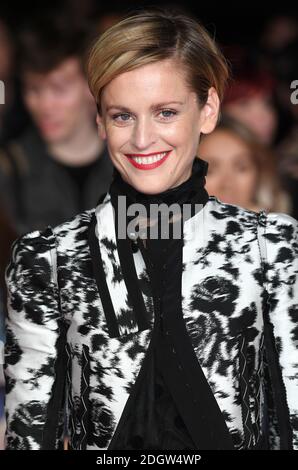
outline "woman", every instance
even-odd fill
[[[198,154],[208,161],[209,166],[206,181],[206,188],[209,194],[213,194],[219,199],[224,202],[237,205],[255,211],[259,211],[263,209],[274,212],[283,212],[290,213],[290,201],[286,193],[282,190],[278,177],[275,155],[264,146],[258,142],[254,133],[240,122],[228,116],[222,117],[214,132],[203,137],[199,145]]]
[[[196,158],[199,135],[214,130],[227,76],[225,61],[207,32],[190,17],[165,11],[148,11],[126,18],[106,31],[95,43],[88,58],[89,85],[98,105],[97,121],[101,137],[106,140],[115,171],[109,192],[101,198],[96,207],[56,227],[26,234],[14,244],[11,262],[7,270],[9,301],[8,341],[6,346],[7,410],[7,448],[12,449],[60,449],[66,415],[71,449],[233,449],[292,448],[297,414],[295,328],[294,316],[297,303],[297,225],[295,219],[282,214],[257,213],[223,203],[208,194],[204,186],[208,163]],[[260,245],[264,258],[265,263],[261,262]],[[168,225],[166,213],[171,211]]]

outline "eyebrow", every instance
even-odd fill
[[[168,106],[172,104],[178,104],[183,105],[184,103],[185,102],[177,101],[168,101],[170,102],[165,102],[154,104],[149,108],[153,110],[161,108],[165,106]],[[117,109],[126,112],[130,112],[132,111],[128,108],[124,106],[116,105],[111,105],[107,107],[106,111],[108,111],[112,109]]]

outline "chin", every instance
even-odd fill
[[[65,139],[65,134],[60,132],[46,132],[42,131],[41,134],[44,140],[48,143],[54,145],[64,141]]]
[[[50,143],[50,144],[54,144],[65,141],[67,139],[68,139],[71,134],[70,130],[64,126],[60,125],[62,124],[49,127],[43,126],[39,123],[37,121],[36,125],[43,139]]]

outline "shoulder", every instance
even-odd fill
[[[53,233],[56,239],[56,248],[62,251],[81,249],[83,245],[87,245],[88,239],[88,231],[92,217],[95,211],[95,208],[92,208],[76,215],[53,228]]]
[[[271,212],[263,214],[263,224],[267,230],[264,231],[268,232],[267,239],[270,232],[275,233],[280,236],[278,238],[284,238],[288,240],[295,237],[297,238],[298,221],[290,215],[283,213]]]
[[[214,196],[209,196],[209,200],[206,206],[205,211],[208,215],[211,224],[214,225],[216,230],[220,230],[220,225],[225,234],[236,234],[238,235],[247,231],[256,231],[259,217],[259,213],[242,207],[241,206],[225,203]]]
[[[251,241],[257,237],[259,242],[262,255],[266,258],[271,265],[281,262],[287,258],[291,261],[293,266],[297,263],[298,255],[298,221],[289,215],[282,213],[268,212],[264,210],[257,212],[246,209],[236,205],[228,204],[222,202],[214,196],[210,196],[207,206],[208,220],[210,226],[214,227],[214,231],[225,236],[230,236]]]
[[[264,215],[261,222],[263,235],[265,258],[265,269],[267,281],[267,289],[269,293],[276,302],[284,302],[285,312],[290,312],[293,305],[293,313],[295,309],[293,303],[297,303],[298,283],[298,223],[296,219],[284,213],[269,213]],[[283,301],[282,293],[287,295],[287,300]]]
[[[271,212],[273,213],[263,213],[260,219],[260,223],[264,240],[265,240],[267,258],[269,263],[274,264],[281,263],[285,269],[288,269],[290,265],[298,270],[298,221],[288,214]]]
[[[57,244],[63,243],[67,245],[67,242],[73,245],[74,243],[82,241],[86,238],[87,240],[87,232],[92,216],[95,211],[95,207],[91,209],[86,210],[70,218],[55,226],[48,226],[43,230],[38,230],[27,233],[17,239],[13,245],[20,247],[32,247],[32,249],[42,247],[45,249],[57,248]]]
[[[21,278],[34,272],[35,276],[39,274],[44,277],[50,276],[51,281],[55,280],[57,249],[62,248],[64,251],[68,249],[72,251],[78,246],[87,241],[88,237],[87,232],[94,208],[81,213],[62,223],[54,227],[48,226],[43,230],[37,230],[26,233],[17,238],[12,244],[10,262],[6,269],[6,278],[8,282],[16,279]]]
[[[208,204],[210,209],[213,213],[213,214],[219,218],[230,215],[231,216],[245,216],[248,218],[257,218],[258,212],[253,211],[234,204],[226,203],[222,201],[215,196],[211,195],[209,198]]]
[[[16,239],[11,246],[11,252],[10,261],[6,269],[5,274],[6,282],[9,284],[23,285],[27,283],[32,279],[33,275],[41,281],[51,281],[52,277],[51,273],[52,267],[52,253],[55,249],[55,237],[52,228],[48,226],[47,228],[42,231],[38,230],[26,233]]]
[[[233,219],[240,222],[251,223],[254,225],[259,225],[265,228],[269,231],[281,232],[284,235],[297,234],[298,221],[290,215],[284,213],[268,212],[265,209],[258,212],[241,207],[236,205],[225,203],[214,196],[210,196],[209,199],[208,209],[211,215],[217,219]]]
[[[15,263],[20,262],[24,258],[32,255],[32,256],[44,253],[46,251],[55,248],[55,236],[52,228],[49,226],[42,230],[37,230],[26,233],[20,236],[12,243],[11,250],[11,258]]]
[[[37,163],[40,167],[40,159],[36,158],[40,156],[39,151],[37,157],[35,154],[37,153],[32,151],[32,146],[33,145],[29,146],[29,151],[25,151],[28,146],[27,143],[32,141],[32,131],[27,128],[18,137],[10,139],[2,144],[0,150],[0,176],[7,178],[5,179],[11,178],[18,174],[24,174],[28,172],[29,162],[33,159],[36,165]]]

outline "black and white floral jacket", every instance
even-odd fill
[[[66,418],[72,449],[108,449],[143,363],[150,341],[154,319],[154,308],[150,292],[145,262],[140,251],[135,252],[133,257],[148,324],[139,321],[132,306],[118,255],[110,196],[108,192],[105,198],[95,209],[86,211],[59,226],[25,234],[13,244],[12,257],[6,273],[9,295],[5,359],[7,430],[7,449],[60,449]],[[265,427],[269,427],[270,449],[289,449],[298,447],[298,244],[297,221],[288,215],[276,213],[257,213],[224,203],[210,195],[204,208],[184,223],[182,290],[182,310],[185,323],[197,358],[220,409],[236,449],[253,449],[257,444]],[[96,238],[96,247],[91,247],[92,229]]]

